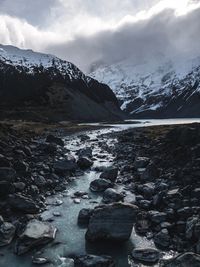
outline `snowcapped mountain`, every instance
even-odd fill
[[[85,75],[72,63],[60,59],[52,55],[33,52],[32,50],[24,50],[11,46],[0,45],[0,105],[1,113],[0,117],[20,117],[23,113],[23,116],[33,119],[38,116],[58,120],[98,120],[119,119],[122,115],[118,102],[114,94],[109,87]]]
[[[19,71],[23,71],[29,74],[34,74],[34,73],[39,71],[41,72],[45,69],[54,69],[57,71],[64,77],[68,76],[70,80],[79,79],[87,80],[90,77],[86,77],[76,66],[71,63],[64,60],[62,60],[52,55],[48,54],[44,54],[35,52],[31,50],[23,50],[16,47],[7,45],[8,46],[0,45],[0,61],[5,64],[15,66],[15,68],[19,70]]]
[[[168,59],[161,57],[156,59],[152,59],[139,64],[135,64],[134,60],[128,59],[109,66],[100,67],[97,70],[90,74],[90,76],[109,85],[115,93],[121,104],[121,108],[135,117],[200,117],[200,57],[190,59],[178,58]]]

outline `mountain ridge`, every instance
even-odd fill
[[[23,50],[16,47],[0,45],[0,95],[1,99],[0,103],[1,117],[21,117],[19,114],[28,112],[32,120],[37,112],[38,116],[55,120],[77,120],[84,121],[113,120],[117,120],[123,116],[118,104],[118,102],[114,94],[108,86],[97,81],[87,76],[72,63],[58,58],[52,55],[34,52],[31,50]]]
[[[108,84],[115,93],[121,105],[121,108],[135,118],[153,118],[188,117],[200,117],[200,112],[198,107],[200,102],[200,57],[189,59],[185,58],[179,59],[174,58],[173,60],[161,57],[163,58],[153,59],[136,65],[133,60],[128,59],[114,64],[98,68],[95,72],[90,73],[91,77],[97,79],[101,82]]]

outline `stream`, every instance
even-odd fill
[[[121,245],[101,243],[95,244],[96,245],[85,242],[85,235],[86,229],[78,226],[77,221],[79,211],[84,208],[91,208],[97,206],[102,200],[102,194],[92,193],[89,189],[89,185],[91,181],[99,177],[100,172],[95,171],[95,167],[112,166],[113,160],[112,154],[102,149],[104,143],[112,147],[117,140],[111,137],[107,138],[104,134],[125,130],[130,128],[151,126],[156,125],[164,125],[200,122],[200,119],[170,119],[165,120],[139,120],[132,123],[128,120],[125,124],[110,125],[106,128],[84,132],[91,138],[81,143],[80,132],[71,136],[67,136],[64,140],[67,148],[70,150],[72,155],[76,155],[76,151],[86,147],[91,147],[93,152],[93,156],[95,160],[91,170],[86,171],[83,175],[75,178],[70,182],[65,191],[53,196],[47,197],[47,209],[41,215],[44,221],[53,219],[52,224],[56,226],[58,230],[56,238],[56,242],[48,245],[41,249],[42,253],[42,257],[47,257],[52,263],[43,266],[53,267],[57,266],[62,267],[67,267],[63,260],[70,255],[79,254],[110,255],[116,260],[116,267],[145,266],[141,264],[135,265],[129,261],[129,255],[134,247],[154,247],[154,243],[146,238],[137,235],[134,230],[129,241]],[[32,251],[24,256],[16,256],[13,252],[13,245],[0,249],[0,267],[27,267],[36,266],[31,263]],[[89,198],[84,200],[82,197],[77,205],[72,197],[76,191],[83,191],[88,193]],[[173,252],[163,253],[163,258],[168,258],[173,256]],[[114,188],[119,191],[125,190],[122,185],[118,185]],[[133,194],[127,192],[127,198],[134,198]],[[53,216],[58,213],[61,216]]]

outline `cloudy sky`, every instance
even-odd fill
[[[51,53],[68,60],[72,61],[85,71],[89,70],[91,64],[99,61],[108,64],[130,57],[137,61],[142,58],[161,54],[173,56],[174,54],[185,55],[192,55],[200,52],[199,44],[200,40],[199,30],[200,28],[200,0],[88,0],[0,0],[0,43],[5,44],[11,44],[23,48],[32,48],[33,50]]]

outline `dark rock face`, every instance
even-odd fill
[[[53,121],[70,120],[85,120],[89,121],[108,120],[113,120],[121,118],[124,116],[119,107],[117,99],[114,94],[108,86],[86,76],[74,65],[56,58],[56,65],[52,61],[52,66],[46,67],[41,64],[41,66],[36,65],[24,67],[23,63],[18,62],[18,65],[13,64],[12,61],[4,61],[0,54],[0,83],[1,85],[0,92],[1,99],[0,103],[1,113],[0,118],[19,118],[35,120],[44,120],[48,119]],[[2,46],[4,50],[7,47]]]
[[[138,210],[137,206],[126,204],[119,203],[115,203],[110,205],[100,206],[94,209],[93,213],[89,221],[88,229],[86,235],[86,239],[91,241],[102,240],[118,241],[121,242],[128,240],[131,234],[134,222],[135,222],[136,216]]]

